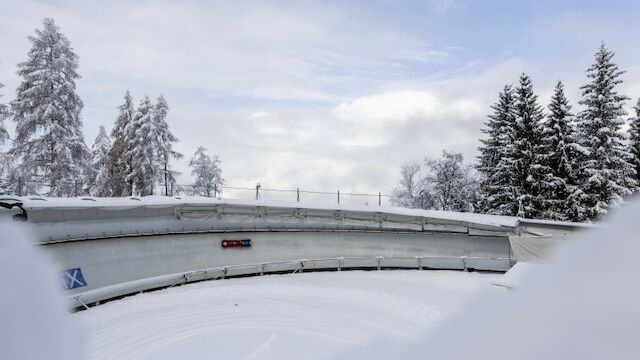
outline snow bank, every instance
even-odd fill
[[[61,293],[60,280],[56,277],[57,273],[37,247],[30,245],[31,237],[24,225],[12,222],[0,222],[1,235],[0,242],[0,282],[3,288],[0,298],[0,359],[61,359],[70,360],[83,358],[85,339],[76,322],[67,311],[67,304]]]
[[[451,318],[435,332],[422,335],[418,341],[409,342],[379,341],[373,346],[358,348],[334,358],[371,359],[412,358],[419,354],[427,354],[434,359],[485,359],[489,360],[510,358],[527,359],[637,359],[640,348],[637,338],[640,321],[640,292],[636,270],[640,244],[636,230],[640,204],[636,202],[615,213],[606,228],[595,230],[578,240],[568,242],[558,249],[547,266],[540,266],[525,274],[519,281],[520,287],[504,296],[487,293],[478,296],[462,314]]]

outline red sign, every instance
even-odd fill
[[[251,240],[249,239],[246,239],[242,240],[222,240],[221,245],[223,248],[234,247],[251,247]]]

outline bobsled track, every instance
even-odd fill
[[[580,224],[475,214],[369,206],[362,207],[201,198],[160,197],[128,198],[82,198],[4,197],[0,203],[21,205],[38,243],[59,267],[61,281],[76,309],[129,294],[197,281],[273,273],[327,270],[396,268],[401,269],[442,269],[506,271],[520,258],[541,244],[571,234],[585,226]],[[18,205],[9,210],[0,210],[0,216],[20,219]]]

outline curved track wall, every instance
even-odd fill
[[[95,199],[89,198],[65,199],[28,198],[3,199],[22,203],[38,242],[59,267],[63,283],[77,303],[91,303],[144,290],[206,279],[275,272],[359,268],[406,268],[469,269],[507,271],[513,263],[509,236],[518,235],[534,236],[563,235],[578,229],[576,224],[540,221],[498,216],[390,208],[336,206],[332,207],[195,198],[191,199],[154,197],[150,198]],[[221,241],[251,239],[251,247],[222,248]],[[15,214],[15,207],[13,212],[0,212],[0,216]]]
[[[457,269],[472,268],[482,270],[506,271],[510,266],[510,247],[507,237],[474,236],[447,234],[414,234],[363,232],[306,231],[302,232],[252,232],[176,234],[112,238],[51,243],[42,246],[62,269],[81,268],[86,286],[69,290],[70,294],[80,294],[107,287],[170,274],[182,274],[209,269],[209,274],[203,274],[207,278],[297,270],[350,268],[372,268],[381,267]],[[236,239],[251,239],[251,247],[222,248],[221,241]],[[87,298],[88,303],[122,294],[108,292]]]

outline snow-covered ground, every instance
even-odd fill
[[[204,282],[137,295],[112,302],[72,315],[85,324],[88,335],[88,359],[285,359],[302,358],[306,359],[339,358],[340,353],[354,346],[365,346],[379,338],[408,340],[424,334],[461,309],[475,293],[481,290],[506,294],[505,289],[490,285],[500,278],[501,274],[471,273],[456,271],[352,271],[275,275]]]

